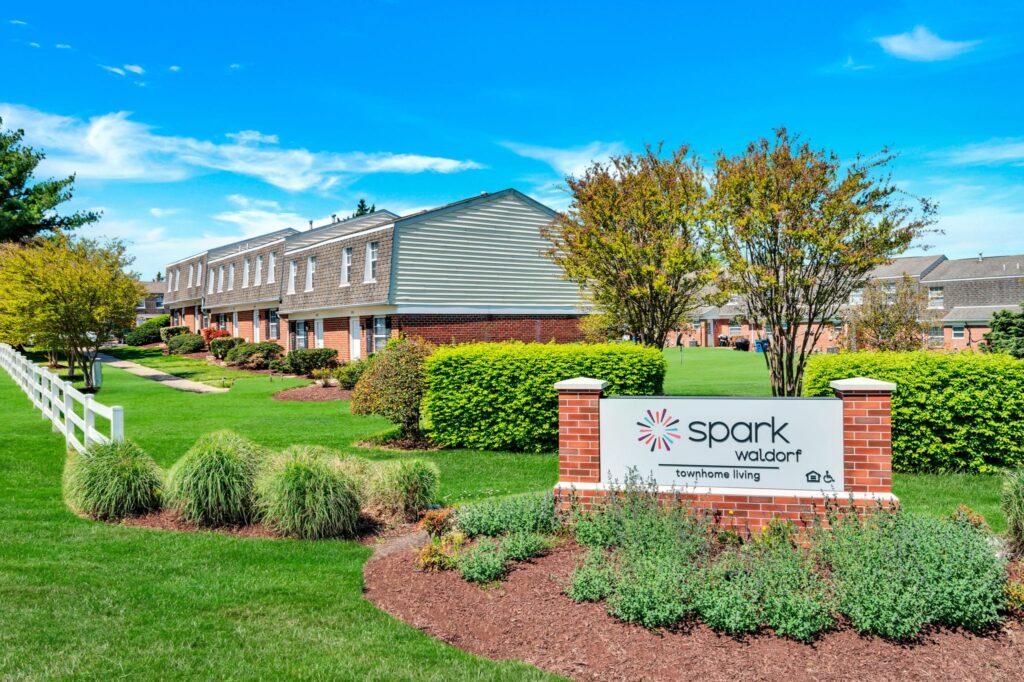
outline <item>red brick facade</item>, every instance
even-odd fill
[[[418,336],[437,344],[516,340],[526,342],[553,342],[563,343],[583,340],[579,325],[579,316],[569,315],[540,316],[534,315],[427,314],[393,316],[393,328],[408,336]]]

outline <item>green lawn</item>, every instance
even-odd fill
[[[771,388],[763,354],[737,351],[725,348],[669,348],[664,350],[667,371],[664,388],[666,394],[673,395],[750,396],[771,396]]]
[[[256,373],[221,367],[205,360],[174,355],[165,355],[160,348],[147,348],[131,346],[104,348],[106,354],[125,360],[134,362],[179,377],[219,386],[226,380],[257,377]]]
[[[389,680],[398,679],[550,679],[528,665],[482,660],[440,643],[378,611],[362,598],[361,566],[371,552],[357,543],[342,541],[311,542],[231,538],[212,533],[186,534],[104,525],[75,518],[64,507],[59,489],[65,446],[6,374],[0,371],[0,403],[4,435],[0,447],[0,679],[251,679],[300,678]],[[182,454],[197,434],[217,428],[232,428],[269,446],[280,447],[296,442],[321,443],[352,451],[351,442],[388,428],[381,419],[349,416],[346,403],[306,404],[271,400],[273,391],[302,382],[241,379],[229,393],[202,395],[181,392],[109,368],[100,400],[125,406],[127,432],[166,467]],[[447,452],[431,456],[442,467],[443,495],[448,503],[480,496],[546,488],[555,482],[555,456]]]

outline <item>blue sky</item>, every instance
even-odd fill
[[[780,124],[846,156],[890,146],[901,153],[894,176],[907,191],[938,200],[944,234],[929,238],[933,248],[954,258],[984,253],[1024,253],[1024,3],[790,3],[464,3],[414,2],[304,3],[299,10],[278,2],[6,3],[0,18],[0,59],[5,66],[0,107],[5,126],[25,127],[28,140],[48,153],[44,174],[78,173],[75,207],[103,209],[104,218],[84,232],[130,239],[139,270],[149,277],[170,260],[247,235],[350,213],[359,197],[401,213],[512,185],[559,209],[568,202],[559,179],[590,162],[649,143],[690,144],[709,161],[717,150],[735,152]]]

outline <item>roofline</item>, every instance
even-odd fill
[[[512,195],[524,200],[553,218],[558,215],[556,211],[514,188],[509,188],[493,193],[483,193],[477,196],[460,200],[438,207],[400,218],[395,221],[396,225],[414,222],[425,218],[448,213],[502,197]]]
[[[287,256],[311,249],[361,236],[390,228],[394,226],[394,221],[390,221],[385,223],[353,232],[322,240],[310,245],[298,247],[294,249],[290,250],[286,247],[283,253]]]

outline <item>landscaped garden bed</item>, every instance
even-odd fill
[[[326,402],[351,399],[352,391],[335,386],[325,386],[314,384],[310,385],[286,389],[278,392],[273,395],[274,400],[309,402]]]

